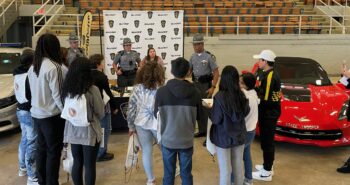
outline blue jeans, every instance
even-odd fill
[[[153,151],[153,143],[155,142],[156,138],[156,130],[148,130],[141,128],[143,127],[136,126],[137,135],[141,145],[142,150],[142,160],[144,169],[148,179],[148,181],[151,181],[155,179],[153,172],[153,155],[152,157]]]
[[[36,140],[37,136],[37,132],[35,128],[34,129],[34,124],[33,120],[29,111],[19,110],[17,110],[17,117],[20,123],[20,125],[22,132],[21,138],[18,151],[19,163],[19,167],[22,168],[26,168],[27,170],[27,175],[32,178],[36,177],[35,155],[37,148]]]
[[[252,176],[252,162],[250,148],[252,142],[253,142],[255,135],[255,130],[247,132],[246,136],[246,140],[243,154],[243,158],[245,171],[244,177],[245,175],[245,180],[247,180],[249,181],[253,179]],[[234,177],[232,173],[231,178],[231,182],[233,183],[234,181]]]
[[[104,146],[99,148],[97,156],[99,158],[103,157],[107,152],[108,141],[110,133],[111,127],[111,113],[105,113],[105,115],[100,121],[101,127],[104,128]]]
[[[182,185],[193,185],[193,177],[191,173],[192,169],[192,163],[193,147],[186,149],[173,149],[167,148],[164,146],[162,146],[162,150],[163,162],[164,170],[163,185],[174,185],[175,174],[177,155],[179,159],[180,169],[180,174],[182,181]]]
[[[245,178],[248,180],[252,180],[252,165],[251,152],[250,147],[251,149],[251,143],[253,142],[255,135],[255,130],[247,132],[246,139],[245,147],[244,150],[243,157],[245,172]]]

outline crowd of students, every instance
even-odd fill
[[[216,147],[220,176],[219,185],[247,185],[253,183],[253,179],[271,181],[273,173],[274,149],[274,132],[280,112],[280,83],[278,75],[273,72],[275,54],[268,49],[255,56],[261,70],[257,78],[261,82],[256,90],[256,76],[250,73],[240,74],[234,66],[228,65],[223,68],[219,84],[219,89],[213,98],[213,105],[203,107],[202,102],[203,94],[196,84],[186,80],[191,77],[201,79],[200,76],[192,75],[196,60],[189,61],[181,57],[171,61],[171,72],[174,77],[165,83],[165,75],[163,63],[156,54],[154,49],[150,48],[144,60],[135,59],[136,72],[133,83],[134,87],[129,101],[128,118],[129,135],[137,134],[142,148],[142,159],[147,178],[146,185],[156,185],[155,176],[153,172],[153,144],[158,141],[162,152],[164,169],[163,184],[168,185],[174,184],[177,159],[179,159],[180,173],[183,185],[193,185],[192,162],[196,122],[201,120],[202,113],[207,111],[213,124],[210,130],[210,139]],[[96,178],[96,161],[110,160],[114,156],[106,151],[110,129],[111,115],[116,109],[106,76],[103,72],[104,68],[103,56],[98,54],[93,55],[88,58],[81,54],[65,54],[56,36],[47,32],[39,38],[35,51],[27,50],[21,56],[21,66],[14,71],[15,79],[15,91],[18,102],[18,116],[22,130],[22,138],[19,147],[19,176],[28,175],[27,184],[43,184],[58,185],[59,169],[63,143],[71,144],[73,159],[72,178],[75,185],[94,185]],[[260,123],[261,145],[263,152],[264,164],[255,166],[258,171],[253,172],[250,151],[250,145],[254,138],[256,125],[258,119]],[[214,56],[203,49],[198,49],[198,43],[203,44],[203,36],[195,36],[193,44],[198,53],[195,57],[206,57],[210,62],[209,73],[214,72],[215,84],[210,83],[205,92],[210,88],[210,97],[215,88],[219,73]],[[86,126],[80,126],[73,120],[61,118],[61,113],[66,111],[73,117],[81,112],[86,112],[85,117],[88,123]],[[67,101],[74,98],[85,103],[84,110],[67,109]],[[124,57],[133,57],[131,50],[126,51],[126,56],[120,54],[115,61],[115,65],[123,65]],[[119,74],[131,73],[126,76],[135,75],[125,69],[116,66]],[[124,39],[125,48],[130,48],[131,40]],[[68,53],[76,51],[83,52],[69,48]],[[77,41],[72,36],[71,41]],[[100,147],[102,140],[104,145]],[[244,161],[244,171],[242,171]]]

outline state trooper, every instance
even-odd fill
[[[189,61],[192,69],[192,79],[194,84],[201,92],[201,98],[211,98],[216,87],[218,81],[219,75],[219,71],[215,56],[209,52],[204,49],[204,39],[203,35],[199,34],[195,34],[193,38],[193,46],[195,53],[191,57]],[[206,136],[207,129],[207,125],[209,114],[209,109],[204,108],[203,112],[204,113],[200,115],[200,119],[198,123],[199,131],[195,135],[195,137],[201,137]]]
[[[119,51],[115,57],[114,59],[113,66],[116,72],[118,77],[117,80],[118,87],[122,87],[123,88],[129,86],[133,86],[134,84],[134,80],[136,76],[137,69],[141,60],[139,55],[136,51],[132,50],[131,49],[132,43],[130,38],[124,38],[123,41],[123,46],[124,50]]]
[[[68,49],[67,59],[69,66],[72,63],[75,58],[80,57],[86,57],[84,49],[79,47],[79,39],[75,32],[72,32],[69,37],[68,42],[69,40],[70,47]]]

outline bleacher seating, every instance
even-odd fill
[[[295,34],[299,32],[299,26],[302,26],[300,30],[304,33],[320,33],[322,28],[322,23],[307,16],[303,16],[301,22],[299,16],[302,15],[304,10],[303,7],[297,7],[293,0],[282,1],[284,0],[262,0],[258,1],[238,0],[240,1],[232,0],[146,0],[102,0],[98,1],[92,0],[79,0],[79,7],[82,13],[87,10],[97,13],[103,10],[185,10],[184,29],[184,33],[188,35],[194,33],[200,32],[204,33],[208,30],[211,35],[218,34],[234,34],[238,33],[249,34],[264,34],[269,33],[288,34],[286,33]],[[93,32],[98,30],[98,18],[94,18],[92,27]],[[103,16],[101,16],[101,23],[103,23]],[[270,25],[270,29],[266,28]],[[208,17],[208,24],[207,23],[207,15]]]

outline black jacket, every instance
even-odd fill
[[[213,105],[211,113],[211,119],[213,124],[210,131],[210,138],[213,144],[221,148],[229,148],[241,145],[245,143],[246,132],[245,116],[249,113],[250,109],[248,100],[243,110],[238,110],[233,112],[229,112],[229,111],[225,109],[224,102],[225,104],[225,98],[223,93],[219,91],[215,96]]]
[[[98,87],[100,91],[102,97],[103,99],[103,89],[109,97],[110,99],[110,105],[112,110],[115,110],[116,108],[116,104],[114,100],[114,97],[110,89],[108,79],[106,75],[102,72],[96,69],[93,69],[92,72],[93,79],[94,81],[94,85]]]
[[[27,102],[22,104],[18,103],[17,105],[18,109],[28,111],[30,111],[31,105],[31,93],[29,83],[28,77],[27,76],[24,86],[25,84],[26,98],[29,101]],[[22,65],[14,69],[13,76],[25,73],[27,73],[30,67],[30,65]]]

